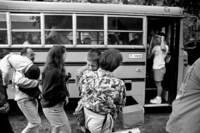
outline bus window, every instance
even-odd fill
[[[4,14],[0,14],[0,45],[5,44],[7,44],[7,32],[6,19],[6,15]]]
[[[21,45],[22,44],[41,44],[40,33],[40,17],[38,16],[33,15],[19,14],[11,14],[11,23],[12,39],[12,43],[15,44]],[[37,19],[37,23],[36,21]]]
[[[73,40],[72,37],[72,16],[66,15],[45,15],[45,43],[48,44],[70,44],[74,43],[71,41]]]
[[[77,37],[79,41],[79,43],[77,40],[77,44],[91,44],[98,45],[102,44],[104,38],[103,29],[104,28],[103,21],[103,16],[77,16]]]
[[[142,26],[143,22],[142,18],[138,18],[124,17],[109,17],[108,20],[108,44],[111,45],[142,45],[142,35],[143,31]],[[133,39],[135,39],[133,44]],[[112,41],[116,40],[115,41],[115,42]]]
[[[13,44],[20,44],[24,45],[31,44],[41,44],[40,32],[12,32],[12,40]]]
[[[130,33],[129,36],[129,41],[130,39],[129,44],[132,45],[142,45],[142,33]]]

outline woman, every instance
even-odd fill
[[[48,53],[47,59],[42,76],[42,96],[41,103],[43,110],[44,113],[46,117],[49,121],[51,125],[52,129],[51,133],[71,133],[71,129],[69,121],[67,116],[64,110],[64,106],[65,102],[68,102],[68,98],[69,94],[65,84],[65,76],[64,63],[65,53],[66,51],[64,46],[53,46]]]
[[[99,66],[100,68],[96,71],[89,71],[81,76],[79,81],[81,85],[81,100],[80,100],[77,108],[76,111],[80,110],[83,108],[84,109],[85,121],[85,125],[88,130],[92,133],[112,133],[113,126],[114,120],[122,109],[122,108],[125,104],[125,96],[126,98],[125,89],[125,85],[123,81],[113,76],[112,73],[120,64],[122,60],[122,56],[118,50],[114,49],[109,49],[105,51],[104,51],[100,57],[99,62]]]

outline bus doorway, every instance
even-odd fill
[[[146,65],[147,63],[146,70],[146,79],[145,100],[145,106],[151,106],[149,107],[156,106],[169,106],[171,103],[175,98],[177,90],[178,77],[178,73],[179,53],[179,43],[180,33],[179,35],[180,29],[180,20],[179,18],[159,17],[148,17],[147,42],[147,56]],[[152,51],[153,47],[151,42],[154,35],[161,35],[163,33],[167,44],[169,48],[169,54],[171,58],[167,64],[165,61],[165,65],[166,71],[163,80],[161,84],[163,89],[161,96],[162,100],[161,104],[153,104],[149,101],[157,96],[157,88],[155,84],[153,70],[152,65],[153,67],[153,60],[154,56],[152,55]]]

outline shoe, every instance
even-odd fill
[[[155,97],[155,98],[150,100],[150,103],[155,104],[161,104],[162,102],[162,100],[160,96],[159,96]]]

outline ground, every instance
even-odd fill
[[[165,128],[165,126],[169,116],[169,109],[157,108],[153,108],[149,109],[150,108],[146,109],[145,110],[144,124],[139,127],[141,129],[142,133],[166,133]],[[22,113],[17,109],[19,108],[11,108],[11,111],[9,116],[11,124],[15,133],[21,133],[21,132],[25,126],[26,126],[27,122],[25,118]],[[50,128],[49,124],[42,113],[40,113],[42,118],[42,125],[40,128],[39,133],[50,133]],[[66,111],[69,118],[69,120],[71,124],[72,129],[72,133],[77,133],[76,128],[76,122],[73,115],[72,114],[72,110]],[[70,109],[72,109],[71,107]]]

